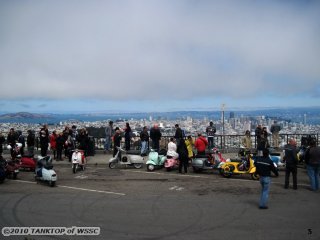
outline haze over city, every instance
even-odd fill
[[[229,109],[241,109],[271,107],[304,107],[319,106],[320,86],[320,28],[320,1],[232,1],[171,1],[167,0],[143,1],[58,1],[0,1],[0,81],[1,85],[0,108],[2,112],[26,111],[31,112],[118,111],[126,112],[141,111],[219,110],[224,102]]]

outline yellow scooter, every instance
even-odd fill
[[[229,162],[227,161],[222,167],[221,171],[221,175],[227,178],[229,178],[234,174],[250,174],[252,179],[254,180],[258,180],[259,179],[259,175],[256,172],[256,168],[254,164],[254,160],[252,158],[251,154],[248,154],[246,157],[238,161],[232,160]]]

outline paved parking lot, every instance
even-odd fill
[[[100,234],[96,236],[10,236],[5,239],[320,239],[320,193],[310,192],[305,169],[299,169],[298,177],[299,185],[299,190],[283,189],[284,172],[280,172],[280,177],[272,179],[268,211],[258,209],[258,202],[260,190],[259,182],[251,180],[249,176],[235,176],[228,180],[218,175],[217,171],[198,174],[192,173],[191,168],[188,174],[179,174],[175,171],[167,172],[163,169],[150,173],[143,169],[126,168],[116,169],[109,169],[106,163],[110,156],[101,154],[90,158],[87,169],[83,172],[72,173],[71,166],[68,162],[54,163],[58,178],[57,186],[52,188],[44,184],[35,184],[32,172],[20,172],[17,180],[8,180],[0,186],[1,191],[0,204],[1,208],[0,223],[1,227],[32,227],[36,226],[49,227],[100,227]]]

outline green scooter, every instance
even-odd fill
[[[166,156],[166,152],[165,150],[161,150],[160,153],[157,152],[153,149],[151,149],[148,156],[148,161],[146,163],[148,172],[149,171],[153,171],[157,168],[162,168],[167,157]]]

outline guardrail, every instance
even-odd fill
[[[226,152],[237,152],[241,144],[242,139],[245,135],[214,135],[214,143],[221,151]],[[283,145],[288,143],[290,138],[293,138],[297,140],[297,145],[301,147],[301,141],[302,137],[306,137],[310,135],[316,139],[317,145],[319,144],[319,133],[315,134],[279,134],[279,142]],[[90,136],[89,147],[91,151],[100,150],[104,149],[105,138],[95,138],[94,136]],[[141,142],[139,137],[132,137],[131,144],[131,150],[139,150],[141,146]],[[170,138],[174,136],[162,136],[160,143],[160,148],[166,149],[170,139]],[[257,143],[255,135],[251,135],[253,149],[257,147]],[[272,135],[268,135],[268,140],[271,148],[273,145]],[[40,143],[39,139],[36,139],[36,145],[35,147],[38,151],[40,148]],[[149,145],[152,145],[152,140],[150,140]],[[197,137],[192,136],[194,140]],[[124,137],[122,141],[124,145]]]
[[[214,141],[215,145],[220,149],[225,152],[235,152],[239,149],[242,139],[245,135],[214,135]],[[317,146],[319,142],[319,134],[279,134],[279,143],[286,144],[289,142],[289,139],[293,138],[297,140],[297,145],[300,146],[302,137],[306,137],[310,135],[316,138]],[[96,150],[103,149],[105,140],[104,138],[93,138],[95,147]],[[139,137],[133,137],[131,143],[131,149],[137,150],[140,149],[141,142]],[[172,136],[162,136],[160,143],[160,148],[166,148],[169,141]],[[251,136],[252,141],[252,145],[255,149],[257,146],[256,135]],[[268,135],[268,139],[270,146],[274,146],[273,145],[272,135]],[[197,137],[192,136],[194,140]],[[152,143],[151,139],[149,143],[150,144]],[[124,139],[123,142],[124,144]]]

